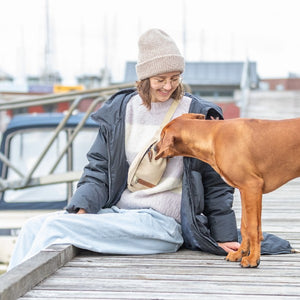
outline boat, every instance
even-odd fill
[[[65,107],[65,111],[38,112],[30,113],[15,113],[3,132],[0,147],[0,244],[0,262],[8,263],[15,243],[21,227],[28,218],[41,214],[64,209],[74,193],[78,181],[87,162],[86,155],[98,132],[98,126],[90,117],[91,113],[95,110],[114,93],[120,89],[133,86],[131,83],[126,85],[112,86],[92,90],[71,92],[24,99],[13,100],[8,103],[0,101],[0,112],[7,110],[18,112],[22,108],[32,112],[48,106]]]

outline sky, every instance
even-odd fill
[[[287,77],[290,72],[300,75],[300,16],[300,0],[146,0],[48,0],[49,13],[48,56],[45,60],[46,31],[46,0],[0,0],[0,70],[7,72],[21,82],[28,75],[38,75],[42,73],[46,65],[52,70],[60,73],[64,84],[74,84],[76,76],[83,74],[98,75],[105,66],[109,68],[113,81],[118,82],[124,79],[126,61],[136,61],[138,53],[138,37],[149,28],[159,28],[167,32],[176,42],[186,61],[244,61],[248,59],[257,63],[257,72],[261,78],[272,78]]]

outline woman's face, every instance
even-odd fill
[[[150,77],[150,88],[151,102],[164,102],[168,100],[176,89],[181,81],[180,72],[176,71],[177,72],[173,72],[165,73],[161,74]]]

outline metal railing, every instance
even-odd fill
[[[106,87],[81,91],[76,91],[65,93],[57,94],[53,94],[42,96],[29,96],[31,97],[26,96],[14,100],[4,101],[0,101],[0,111],[27,107],[41,105],[53,104],[63,102],[73,102],[76,97],[88,94],[95,94],[99,95],[104,92],[109,92],[114,93],[111,91],[119,90],[125,88],[129,88],[134,86],[134,83],[129,84],[113,85]]]

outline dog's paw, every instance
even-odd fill
[[[238,262],[242,260],[242,256],[241,252],[237,251],[235,252],[229,252],[226,257],[226,260],[229,261],[234,262]]]
[[[258,267],[260,263],[260,259],[252,258],[249,256],[245,256],[247,257],[243,257],[240,264],[241,264],[241,267],[246,268],[254,268]]]

